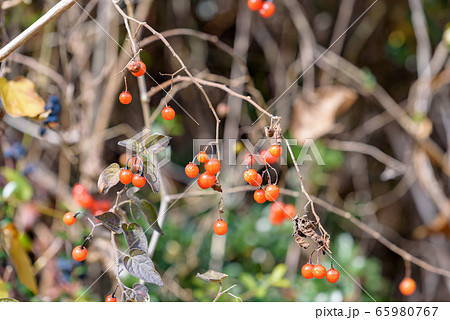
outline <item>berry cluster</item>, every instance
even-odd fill
[[[302,267],[301,272],[302,276],[307,279],[312,279],[313,277],[319,279],[321,279],[325,277],[329,281],[327,282],[333,283],[337,282],[339,278],[339,272],[335,269],[332,267],[327,271],[325,267],[322,265],[318,264],[314,265],[310,263],[307,263]]]
[[[268,169],[264,170],[263,174],[267,172],[269,178],[269,182],[264,191],[262,187],[263,176],[256,171],[256,170],[252,168],[248,168],[244,173],[244,180],[251,185],[258,188],[254,193],[254,200],[258,203],[263,203],[267,200],[272,202],[278,199],[279,193],[279,189],[275,182],[273,185],[270,180],[270,176],[268,173]],[[267,166],[269,164],[268,159],[273,163],[277,161],[282,152],[281,146],[277,144],[270,146],[269,150],[265,150],[261,152],[259,156],[263,159]],[[255,163],[254,156],[249,154],[246,158],[247,166],[251,166]]]
[[[146,180],[143,174],[143,162],[139,157],[131,156],[127,161],[125,168],[121,169],[119,175],[119,179],[122,184],[127,185],[131,183],[137,188],[141,188],[145,186]],[[128,164],[132,159],[133,165],[129,168]],[[137,173],[132,173],[134,169]],[[137,170],[135,170],[136,168],[137,166]]]
[[[135,60],[128,62],[127,68],[135,77],[139,77],[145,74],[146,72],[146,66],[144,62],[140,61],[133,61]],[[122,92],[121,92],[119,96],[119,101],[123,104],[130,104],[132,101],[132,95],[126,90]]]
[[[91,210],[95,216],[103,213],[106,211],[108,211],[111,206],[110,200],[98,200],[93,197],[89,192],[86,187],[79,183],[76,183],[72,188],[72,192],[74,200],[84,209]]]
[[[254,11],[258,11],[261,17],[265,18],[269,18],[274,14],[275,10],[275,6],[272,0],[267,1],[259,0],[247,0],[247,4],[250,10]]]
[[[78,246],[75,247],[72,252],[72,256],[74,260],[80,262],[85,260],[87,256],[87,250],[84,245],[88,239],[88,237],[83,243],[82,245]],[[71,212],[68,212],[64,214],[63,218],[63,222],[68,226],[73,225],[76,221],[76,216],[81,213],[79,213],[75,214]]]
[[[294,205],[290,204],[284,204],[283,202],[277,201],[270,206],[270,211],[269,218],[270,222],[274,225],[278,225],[282,224],[285,220],[291,220],[295,217],[296,213],[296,210]]]

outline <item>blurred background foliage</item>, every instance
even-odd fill
[[[106,196],[96,194],[96,178],[103,167],[112,162],[123,162],[123,149],[116,143],[140,130],[144,124],[138,99],[128,106],[119,105],[116,98],[122,84],[111,90],[103,82],[116,73],[106,68],[112,57],[101,54],[109,45],[116,54],[119,49],[76,5],[57,21],[53,22],[19,49],[22,55],[31,57],[60,73],[71,86],[71,95],[62,94],[54,83],[16,57],[7,64],[8,78],[22,74],[33,81],[39,94],[45,98],[52,94],[59,96],[63,107],[58,131],[65,141],[64,145],[53,144],[54,131],[50,130],[42,137],[37,134],[41,122],[31,119],[33,134],[23,128],[31,124],[0,122],[0,214],[2,233],[0,256],[0,298],[7,296],[26,301],[100,301],[115,288],[114,275],[110,272],[96,280],[113,263],[108,231],[100,230],[89,246],[90,253],[86,263],[76,263],[71,257],[71,251],[89,232],[89,225],[82,220],[69,230],[60,220],[63,212],[82,210],[72,199],[70,188],[80,180],[98,200],[113,200],[117,187]],[[346,301],[449,300],[449,281],[413,266],[412,273],[418,284],[418,292],[410,298],[402,297],[396,289],[405,272],[402,259],[341,218],[319,208],[323,224],[332,236],[331,250],[341,276],[337,284],[302,278],[298,270],[308,261],[309,251],[301,251],[293,241],[291,221],[276,226],[269,223],[269,204],[256,204],[249,193],[225,194],[225,217],[230,228],[225,239],[212,236],[211,226],[216,218],[217,200],[213,195],[180,199],[169,211],[153,259],[166,284],[164,288],[148,285],[152,301],[213,301],[219,286],[196,278],[195,274],[213,268],[229,275],[223,286],[238,285],[230,291],[245,301]],[[382,178],[385,166],[372,158],[331,148],[328,138],[351,140],[362,124],[383,112],[371,95],[358,92],[359,96],[346,112],[333,118],[336,125],[317,137],[316,144],[326,166],[307,161],[301,167],[309,192],[347,210],[409,252],[448,270],[450,266],[448,219],[433,228],[439,209],[409,189],[383,208],[371,210],[371,200],[394,190],[402,177]],[[408,1],[380,1],[346,34],[341,56],[363,70],[362,86],[370,93],[378,83],[399,103],[407,99],[412,85],[417,78],[416,43]],[[264,21],[257,15],[252,16],[246,64],[254,85],[270,105],[298,75],[287,67],[298,58],[298,36],[285,1],[275,0],[278,10],[272,19]],[[145,20],[159,31],[188,28],[214,35],[232,47],[237,36],[236,18],[246,9],[245,1],[229,0],[155,0],[144,16]],[[214,138],[215,123],[198,91],[192,86],[176,93],[176,100],[200,121],[198,126],[178,108],[175,121],[167,122],[158,117],[151,129],[171,136],[171,163],[161,170],[169,193],[182,193],[188,183],[183,168],[192,158],[192,138]],[[168,40],[193,72],[230,77],[233,59],[215,46],[193,37],[175,36]],[[342,1],[324,0],[298,0],[319,45],[328,48]],[[2,45],[33,23],[57,1],[25,1],[2,13]],[[396,146],[410,139],[388,120],[383,129],[366,134],[361,140],[408,164],[408,152]],[[446,0],[423,0],[430,44],[436,49],[449,23],[450,2]],[[154,80],[158,83],[168,80],[164,75],[179,68],[161,42],[155,42],[143,48],[141,56]],[[128,46],[125,28],[110,5],[92,1],[79,1],[124,47]],[[226,125],[220,125],[227,137],[257,141],[262,135],[262,126],[250,127],[259,115],[249,104],[243,103],[239,127],[227,132]],[[294,90],[272,108],[271,112],[282,116],[286,138],[297,138],[291,122],[295,99],[302,96],[303,77]],[[438,108],[432,108],[427,116],[408,109],[408,113],[417,123],[426,118],[432,122],[431,138],[444,150],[448,150],[447,129]],[[94,126],[99,117],[109,117],[107,129],[126,124],[103,140],[101,152],[94,161],[86,155],[96,151],[82,144],[95,136]],[[353,85],[344,77],[315,68],[316,87],[339,84],[349,88]],[[289,159],[288,166],[279,166],[280,186],[299,191],[296,174]],[[222,91],[206,89],[224,122],[232,105]],[[225,171],[223,185],[229,188],[243,184],[242,169]],[[354,0],[351,21],[355,20],[372,2]],[[443,192],[448,195],[448,178],[435,166],[435,171]],[[25,254],[15,258],[5,250],[13,243],[18,243]],[[305,204],[304,199],[284,196],[283,202],[295,204],[299,213]],[[435,103],[448,111],[448,85]],[[140,195],[158,205],[159,197],[146,188]],[[242,160],[247,151],[239,145],[230,155]],[[127,86],[135,98],[139,95],[137,83],[130,79]],[[120,275],[128,286],[137,281],[124,270]],[[157,93],[151,102],[151,112],[155,111],[163,95]],[[112,112],[95,114],[103,103],[112,105]],[[320,261],[328,268],[330,264],[329,256],[323,256]],[[219,301],[236,301],[233,297],[225,295]],[[156,83],[147,78],[147,88],[155,87]],[[292,146],[296,158],[302,148]],[[84,54],[75,49],[83,43]],[[94,82],[99,73],[104,81]],[[120,236],[120,248],[127,246]],[[141,38],[151,35],[142,30]],[[142,1],[129,1],[138,6]]]

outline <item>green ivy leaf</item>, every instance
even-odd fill
[[[144,145],[147,150],[148,151],[152,153],[158,153],[162,151],[168,147],[171,137],[159,134],[154,134],[144,140]]]
[[[110,188],[116,185],[119,181],[120,165],[116,163],[112,163],[112,164],[107,167],[107,168],[103,170],[99,177],[98,182],[98,189],[100,193],[104,194],[108,192]]]
[[[164,234],[158,224],[157,220],[158,216],[156,210],[152,204],[149,201],[145,200],[140,200],[138,207],[140,208],[140,210],[141,214],[145,217],[151,228],[158,232],[162,235]]]
[[[121,234],[123,231],[121,227],[122,223],[122,220],[120,216],[112,212],[105,212],[105,213],[95,216],[96,219],[100,221],[103,225],[105,227],[109,230],[118,234]]]
[[[136,249],[140,249],[145,251],[146,253],[148,249],[147,240],[147,239],[142,228],[139,224],[135,223],[132,223],[128,224],[124,223],[123,225],[122,223],[122,229],[126,238],[127,243],[130,250]]]
[[[130,250],[130,255],[124,258],[124,265],[128,272],[132,275],[144,281],[149,283],[153,283],[163,288],[163,282],[160,275],[156,270],[153,261],[149,257],[146,251],[137,249]]]
[[[204,274],[197,273],[196,277],[209,282],[220,282],[227,278],[228,276],[228,275],[217,271],[211,270],[206,271],[208,272],[202,273]]]

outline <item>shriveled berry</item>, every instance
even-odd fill
[[[161,114],[162,118],[168,121],[173,120],[175,116],[175,112],[173,108],[169,106],[162,108]]]
[[[215,174],[220,171],[221,166],[220,161],[214,158],[211,158],[205,162],[204,167],[206,171],[212,174]]]
[[[146,66],[142,61],[138,61],[136,62],[140,64],[140,69],[136,72],[131,72],[135,77],[139,77],[145,74],[146,72]]]
[[[186,175],[190,178],[194,178],[198,176],[199,172],[199,170],[198,166],[192,163],[190,163],[186,165],[185,170]]]
[[[76,222],[76,218],[72,212],[68,212],[64,214],[63,218],[63,222],[67,225],[72,225]]]
[[[127,64],[127,68],[130,72],[134,73],[138,72],[141,68],[141,64],[139,62],[135,61],[130,61],[128,65]]]
[[[302,276],[307,279],[312,279],[313,277],[313,273],[312,273],[314,266],[313,264],[307,263],[302,267],[301,272]]]
[[[259,189],[254,192],[254,200],[258,203],[264,203],[266,200],[265,195],[265,191],[261,189]]]
[[[122,169],[119,174],[119,180],[120,180],[122,184],[126,185],[132,182],[133,176],[133,174],[131,170],[127,169]]]
[[[201,189],[207,189],[211,187],[215,184],[216,178],[214,175],[208,172],[203,172],[199,177],[197,182]]]
[[[214,223],[213,228],[214,232],[218,235],[222,235],[226,234],[227,230],[228,230],[228,226],[226,222],[220,219],[221,220],[218,220]]]

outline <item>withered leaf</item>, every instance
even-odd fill
[[[119,181],[120,165],[116,163],[113,163],[103,170],[99,177],[98,182],[98,189],[100,193],[104,194],[108,192],[110,188],[116,185]]]
[[[109,230],[118,234],[121,234],[123,230],[122,230],[121,226],[122,224],[122,220],[120,216],[112,212],[105,212],[105,213],[95,216],[95,218],[101,222],[103,226],[107,228]]]
[[[217,271],[211,270],[209,270],[203,274],[197,273],[196,277],[209,282],[220,282],[228,277],[228,275]]]

